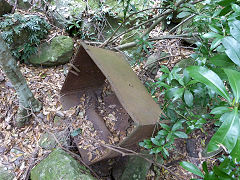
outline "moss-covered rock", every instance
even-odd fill
[[[68,154],[62,150],[60,149],[56,149],[45,159],[41,161],[38,165],[33,168],[31,172],[31,180],[95,180],[95,178],[94,177],[90,175],[89,171]]]
[[[12,9],[12,7],[8,2],[4,0],[0,0],[0,16],[4,15],[5,14],[10,13]]]
[[[13,180],[14,178],[14,174],[5,169],[4,167],[0,166],[0,180]]]
[[[29,58],[29,62],[34,65],[53,66],[54,66],[67,63],[71,59],[73,52],[73,41],[70,37],[66,36],[60,36],[53,38],[51,44],[50,42],[50,46],[48,43],[45,43],[38,48],[38,52],[37,54],[32,56]]]
[[[45,149],[46,149],[50,150],[55,148],[57,145],[57,143],[54,136],[55,135],[58,140],[61,144],[62,146],[66,147],[70,145],[70,140],[68,134],[70,132],[63,130],[65,131],[61,131],[53,133],[54,134],[46,133],[42,134],[39,142],[39,146]]]
[[[50,4],[48,14],[52,19],[54,24],[55,25],[61,28],[65,28],[67,24],[73,20],[73,19],[77,19],[81,18],[83,12],[86,8],[87,4],[85,1],[81,0],[52,0],[52,2]]]
[[[137,156],[133,156],[135,157],[130,157],[125,169],[122,174],[121,178],[119,179],[124,180],[145,180],[148,172],[152,164],[153,163],[149,162],[142,158]],[[150,154],[148,158],[151,158]]]

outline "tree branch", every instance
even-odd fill
[[[187,33],[189,34],[175,35],[166,35],[154,38],[149,38],[146,40],[150,41],[154,41],[166,39],[190,39],[188,38],[193,37],[199,34],[197,33]],[[117,49],[121,50],[133,47],[137,45],[137,41],[133,41],[135,42],[132,42],[121,45],[118,46],[113,48],[113,49]]]

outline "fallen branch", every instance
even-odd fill
[[[179,178],[179,176],[167,167],[157,162],[152,160],[145,157],[147,155],[140,153],[138,153],[132,150],[124,148],[117,146],[106,144],[104,144],[100,142],[93,138],[87,138],[94,141],[98,143],[102,146],[109,149],[119,153],[123,156],[136,156],[140,157],[153,164],[154,164],[160,168],[163,168],[170,172],[173,176],[175,176],[177,180],[181,180],[181,178]]]
[[[154,41],[166,39],[190,39],[190,37],[193,37],[199,34],[197,33],[187,33],[189,34],[175,35],[164,35],[159,37],[153,38],[148,38],[147,41]],[[137,41],[133,41],[135,42],[132,42],[121,45],[118,46],[113,48],[114,49],[118,49],[120,50],[130,48],[136,46],[138,44]]]

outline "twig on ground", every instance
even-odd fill
[[[147,155],[140,153],[138,153],[132,150],[124,148],[117,146],[106,144],[104,144],[98,141],[93,138],[89,138],[89,139],[99,143],[102,146],[109,149],[119,153],[123,156],[137,156],[142,158],[149,162],[154,164],[160,168],[163,168],[170,172],[173,176],[175,176],[177,180],[180,180],[179,176],[167,167],[159,163],[145,157]]]
[[[31,169],[35,166],[36,163],[35,158],[37,158],[39,150],[39,147],[37,147],[34,152],[33,151],[32,157],[29,163],[30,164],[27,169],[26,169],[24,174],[22,178],[24,180],[29,180],[30,173]]]
[[[144,67],[148,67],[148,66],[153,64],[157,62],[158,61],[159,61],[169,58],[174,57],[183,56],[181,54],[177,55],[173,55],[162,57],[151,63],[147,64],[148,65]]]

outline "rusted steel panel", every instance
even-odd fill
[[[159,107],[154,101],[141,82],[131,68],[125,59],[121,54],[112,51],[94,47],[83,44],[82,45],[85,49],[94,62],[102,72],[108,80],[113,88],[116,95],[123,106],[135,122],[137,122],[142,125],[155,124],[159,118],[161,111]]]
[[[99,130],[101,138],[107,142],[110,133],[105,126],[102,114],[97,110],[99,93],[101,91],[106,78],[111,86],[115,94],[113,94],[103,97],[106,107],[114,103],[114,108],[105,108],[106,113],[111,113],[115,114],[117,118],[116,127],[121,132],[126,131],[130,118],[135,124],[135,128],[130,132],[132,133],[117,145],[127,148],[136,148],[139,141],[150,136],[151,136],[154,126],[159,119],[159,117],[162,112],[159,106],[154,101],[151,96],[131,68],[123,56],[119,53],[104,49],[90,46],[89,46],[82,43],[73,61],[73,65],[81,71],[79,72],[71,72],[75,70],[71,67],[67,76],[61,91],[61,100],[63,107],[67,109],[80,103],[80,98],[85,94],[88,98],[86,103],[88,120],[92,122],[95,129]],[[87,151],[79,148],[80,153],[84,157],[84,161],[89,164],[97,162],[103,159],[111,158],[120,154],[109,149],[105,149],[104,155],[100,158],[90,162],[86,157]],[[78,138],[75,138],[75,142],[78,143]]]

